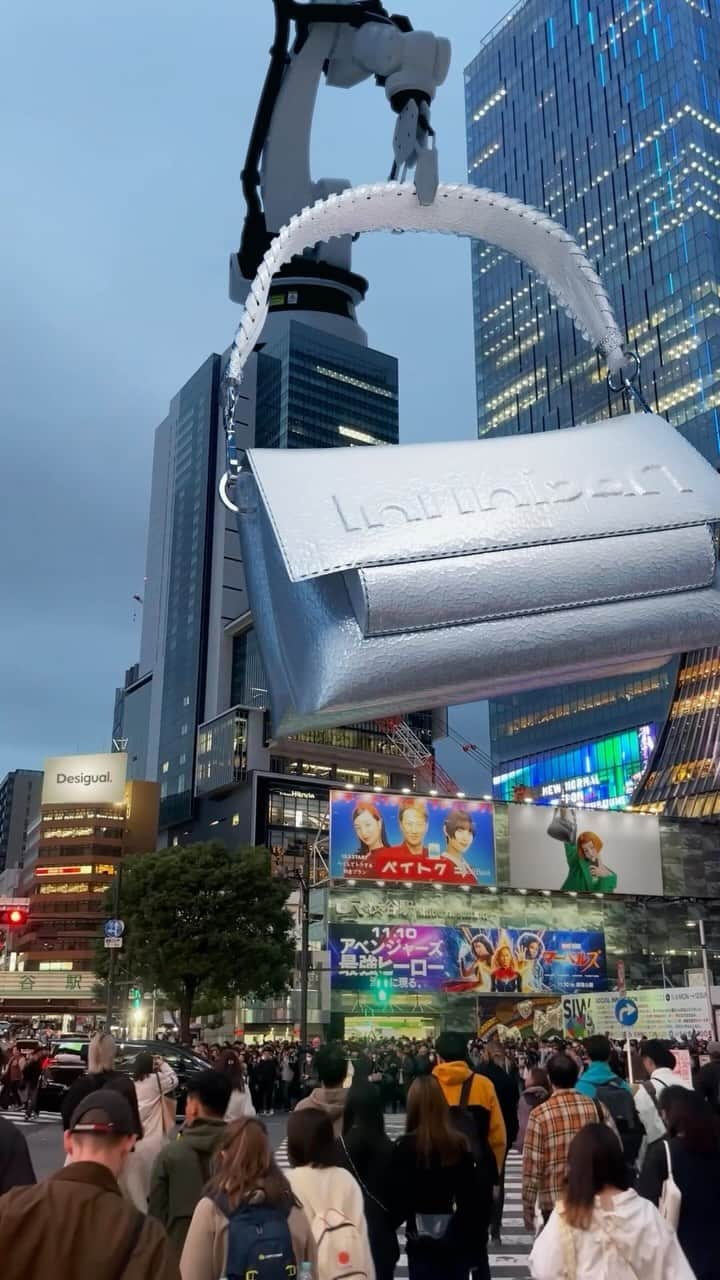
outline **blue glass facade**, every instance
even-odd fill
[[[524,0],[489,35],[465,74],[468,168],[471,183],[509,193],[548,212],[572,233],[601,274],[629,340],[641,358],[643,387],[652,407],[667,417],[716,465],[720,456],[720,235],[718,230],[720,163],[720,17],[708,0]],[[621,397],[610,396],[601,363],[525,267],[490,246],[472,246],[478,426],[480,436],[551,430],[627,411]],[[491,739],[496,762],[665,719],[675,672],[674,666],[649,677],[655,685],[638,689],[637,678],[525,694],[490,707]],[[511,743],[504,727],[511,720],[517,724]]]
[[[656,745],[657,727],[653,724],[593,741],[585,742],[558,752],[544,752],[528,758],[509,762],[493,778],[493,793],[496,800],[521,801],[532,799],[536,803],[549,805],[563,801],[573,805],[606,809],[620,809],[628,806],[647,768]]]
[[[205,657],[210,585],[210,557],[215,498],[214,469],[208,462],[216,457],[221,359],[212,354],[185,385],[171,403],[171,416],[175,416],[172,492],[172,528],[168,583],[167,616],[158,758],[158,780],[160,784],[160,828],[187,821],[192,813],[196,727],[201,718],[205,689]]]

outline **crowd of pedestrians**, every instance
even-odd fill
[[[165,1061],[140,1052],[131,1076],[115,1069],[113,1037],[99,1032],[89,1045],[88,1069],[68,1090],[62,1109],[66,1166],[37,1186],[23,1134],[0,1116],[0,1235],[4,1280],[51,1272],[69,1280],[94,1273],[115,1280],[216,1280],[237,1274],[265,1280],[295,1274],[319,1280],[352,1274],[359,1280],[393,1280],[400,1253],[398,1233],[404,1231],[410,1280],[489,1280],[488,1240],[501,1241],[504,1173],[509,1149],[522,1152],[524,1224],[536,1237],[529,1264],[535,1280],[634,1280],[718,1280],[717,1206],[720,1199],[720,1044],[710,1044],[692,1085],[678,1076],[669,1044],[653,1039],[636,1046],[631,1082],[613,1045],[603,1036],[590,1037],[582,1046],[469,1042],[463,1033],[444,1032],[435,1043],[325,1045],[309,1050],[287,1044],[200,1050],[208,1065],[188,1082],[184,1122],[177,1128],[174,1095],[178,1079]],[[287,1107],[287,1173],[276,1162],[262,1114]],[[405,1110],[405,1133],[394,1143],[385,1133],[385,1114],[400,1104]]]

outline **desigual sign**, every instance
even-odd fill
[[[45,763],[42,796],[42,804],[100,803],[105,804],[121,803],[124,799],[127,771],[127,753],[104,753],[100,754],[49,758]]]

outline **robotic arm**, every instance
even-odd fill
[[[350,88],[374,76],[396,114],[391,177],[402,180],[414,169],[417,195],[421,205],[433,202],[438,183],[438,166],[429,106],[448,73],[451,52],[449,41],[426,32],[415,32],[407,18],[389,15],[378,0],[329,3],[324,0],[275,0],[275,41],[241,176],[247,211],[239,253],[232,255],[230,267],[230,298],[244,302],[248,285],[273,237],[293,214],[315,201],[351,186],[345,179],[312,179],[310,171],[310,139],[317,92],[322,75],[330,86]],[[340,270],[351,271],[351,243],[348,237],[317,250],[317,259]],[[292,25],[296,35],[290,48]]]

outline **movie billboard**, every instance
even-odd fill
[[[509,807],[510,874],[513,887],[573,892],[642,895],[661,895],[663,890],[658,816],[560,806],[552,808],[519,804]]]
[[[379,986],[398,994],[430,992],[458,995],[558,994],[603,991],[607,986],[604,934],[594,931],[573,932],[475,924],[452,926],[373,925],[352,922],[330,924],[329,937],[333,989],[369,994]]]
[[[462,798],[426,797],[388,793],[376,794],[333,791],[330,803],[330,851],[331,875],[336,878],[364,879],[472,886],[495,885],[493,808],[490,802]]]

